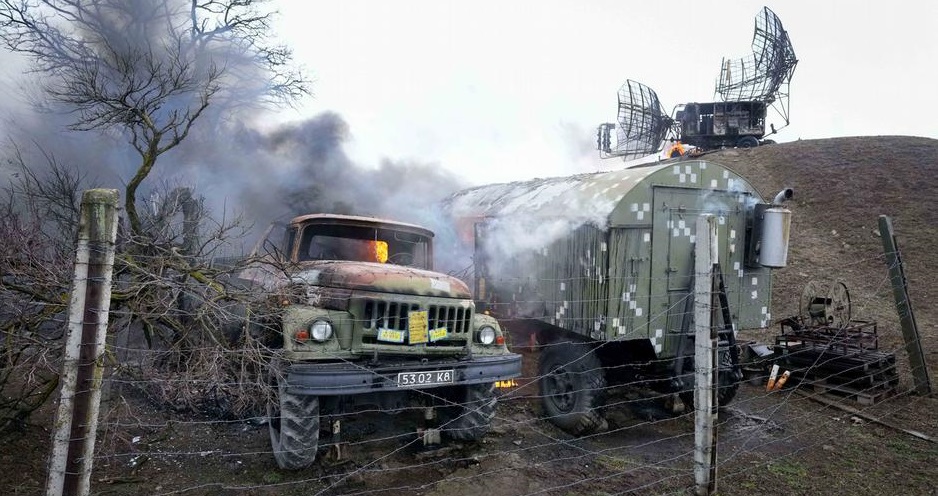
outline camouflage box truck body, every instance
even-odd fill
[[[761,328],[771,321],[772,268],[784,265],[787,243],[789,212],[766,202],[745,178],[718,164],[704,160],[682,160],[614,171],[485,186],[459,192],[448,200],[447,208],[464,226],[475,225],[476,297],[510,328],[533,329],[540,342],[579,346],[579,353],[544,350],[563,357],[546,357],[550,365],[540,367],[546,407],[553,387],[549,377],[594,361],[608,370],[603,377],[574,386],[605,384],[629,366],[640,376],[669,379],[671,389],[688,388],[683,362],[694,347],[687,344],[693,335],[692,312],[694,264],[693,249],[697,241],[696,220],[703,214],[714,215],[718,224],[719,260],[733,328]],[[601,400],[590,397],[584,407],[580,398],[565,398],[571,410],[597,408]],[[597,429],[602,423],[597,416],[583,430]],[[567,359],[576,363],[564,368]]]

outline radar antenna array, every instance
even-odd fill
[[[628,80],[618,90],[618,115],[616,124],[608,123],[600,125],[598,131],[598,146],[602,157],[621,156],[627,159],[641,157],[659,152],[674,123],[665,111],[656,93],[649,87],[636,81]],[[614,144],[612,141],[612,132],[614,128],[616,139]]]
[[[719,78],[715,90],[724,102],[760,101],[773,105],[787,124],[789,120],[788,103],[788,87],[798,61],[796,57],[789,37],[777,15],[766,6],[756,17],[751,56],[735,59],[723,59]]]
[[[618,91],[618,122],[601,124],[597,131],[597,143],[601,158],[620,157],[632,159],[659,153],[667,140],[674,141],[679,153],[683,155],[684,146],[693,146],[698,152],[736,146],[742,148],[758,146],[765,137],[778,132],[774,124],[770,124],[771,132],[766,132],[767,109],[771,106],[784,121],[783,127],[789,125],[789,84],[798,61],[787,33],[775,13],[765,6],[756,16],[751,55],[737,59],[723,58],[716,91],[721,101],[681,103],[674,108],[673,116],[665,112],[655,91],[639,82],[627,80]]]

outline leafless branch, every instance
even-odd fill
[[[272,14],[263,0],[145,0],[133,3],[116,0],[1,0],[0,9],[0,42],[8,49],[28,56],[34,64],[32,70],[42,76],[44,93],[76,117],[71,128],[82,131],[120,129],[141,160],[123,195],[131,232],[144,235],[136,201],[138,188],[152,173],[159,157],[182,143],[213,101],[223,109],[258,102],[286,103],[307,93],[308,81],[290,65],[292,54],[288,48],[269,42]]]

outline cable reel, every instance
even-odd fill
[[[848,324],[851,318],[851,304],[849,292],[845,284],[839,280],[827,286],[815,279],[805,284],[800,301],[800,316],[805,325],[842,327]]]

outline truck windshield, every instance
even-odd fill
[[[384,263],[431,269],[430,260],[431,256],[428,238],[419,235],[387,229],[369,227],[334,225],[313,225],[304,226],[301,237],[298,256],[300,261],[319,260],[341,260]]]

